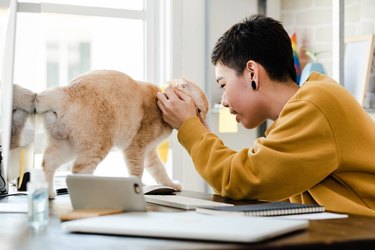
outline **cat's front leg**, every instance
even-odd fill
[[[178,181],[174,181],[170,179],[162,162],[161,161],[155,148],[153,148],[146,154],[145,163],[146,169],[148,173],[152,176],[155,181],[159,184],[172,187],[179,191],[180,189],[181,191],[181,185]]]

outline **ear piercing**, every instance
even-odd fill
[[[254,80],[251,81],[251,86],[253,90],[256,90],[256,86],[257,88],[256,83]],[[251,74],[251,75],[252,80],[254,76],[254,75],[253,71]]]
[[[251,87],[254,89],[252,90],[256,90],[256,83],[253,79],[251,82]]]

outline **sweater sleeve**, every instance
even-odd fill
[[[238,152],[230,149],[214,134],[208,131],[197,118],[192,118],[186,121],[180,128],[178,134],[178,139],[192,157],[195,167],[200,174],[217,193],[225,197],[236,199],[281,200],[306,191],[323,180],[337,168],[339,160],[336,143],[332,127],[324,113],[312,103],[297,101],[287,104],[279,118],[267,132],[267,138],[260,137],[256,140],[253,148],[246,148]]]

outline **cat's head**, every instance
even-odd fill
[[[209,107],[208,106],[208,101],[206,95],[202,89],[196,84],[190,81],[183,78],[179,78],[181,79],[175,79],[168,82],[168,85],[170,85],[190,95],[194,100],[198,117],[199,117],[202,123],[206,124],[206,118],[208,111]]]

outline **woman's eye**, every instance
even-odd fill
[[[220,84],[220,86],[219,86],[221,89],[225,87],[225,84]]]

